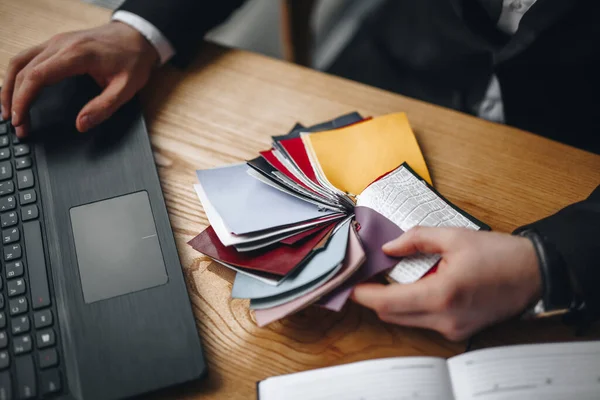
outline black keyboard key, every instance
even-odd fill
[[[18,144],[20,143],[20,139],[15,135],[17,134],[13,134],[11,135],[12,137],[12,143],[14,144]]]
[[[17,171],[17,186],[19,190],[27,189],[33,187],[34,185],[34,179],[33,174],[31,169],[25,169],[27,170]]]
[[[41,229],[39,221],[23,222],[23,233],[27,262],[28,262],[29,284],[32,301],[32,307],[36,310],[50,305],[50,299],[46,266],[44,251],[42,243]]]
[[[0,224],[2,228],[9,227],[17,224],[18,220],[17,214],[14,210],[10,212],[1,214],[0,217]]]
[[[10,364],[10,357],[8,351],[0,351],[0,370],[8,368]]]
[[[6,135],[9,131],[8,126],[9,125],[5,123],[1,123],[0,126],[0,135]]]
[[[11,154],[10,152],[10,148],[2,148],[4,149],[0,149],[0,160],[5,160],[10,158]]]
[[[7,281],[7,286],[8,296],[11,297],[17,296],[21,295],[25,293],[25,282],[22,277],[17,279]]]
[[[17,170],[21,170],[26,168],[30,168],[32,164],[32,162],[31,157],[22,157],[15,160],[15,167]]]
[[[14,149],[14,156],[17,157],[24,156],[30,154],[30,148],[28,144],[21,144],[14,146],[13,151]]]
[[[9,145],[9,139],[7,135],[2,135],[4,136],[0,136],[0,147],[5,147]],[[0,128],[1,130],[1,125]]]
[[[14,183],[11,181],[6,181],[4,182],[0,182],[0,196],[2,196],[14,193]]]
[[[15,335],[25,333],[29,331],[30,329],[30,321],[28,316],[19,316],[21,317],[14,318],[12,319],[11,326],[11,330],[13,335]]]
[[[4,256],[4,260],[6,261],[10,261],[12,260],[21,258],[22,254],[22,250],[20,244],[18,243],[14,243],[3,248]]]
[[[8,337],[6,331],[0,331],[0,348],[6,348],[8,344]]]
[[[34,203],[33,205],[29,205],[21,208],[21,217],[23,222],[31,220],[38,218],[39,214],[39,212],[38,208]]]
[[[36,329],[44,328],[45,327],[49,326],[53,323],[53,319],[52,310],[48,309],[46,310],[39,311],[34,313],[34,325]]]
[[[4,298],[3,294],[0,293],[0,309],[3,308],[4,308]]]
[[[6,277],[9,279],[21,276],[23,275],[23,261],[21,260],[17,260],[19,261],[14,261],[6,264]]]
[[[29,190],[20,192],[19,195],[19,202],[21,206],[36,202],[37,198],[36,192],[33,188]]]
[[[13,316],[17,315],[22,314],[28,311],[28,303],[26,298],[25,297],[21,297],[19,298],[13,299],[9,301],[9,303],[10,315]]]
[[[48,368],[54,366],[58,364],[58,356],[56,350],[57,349],[52,348],[50,349],[49,349],[38,352],[39,358],[39,365],[41,369]]]
[[[19,399],[27,399],[36,397],[37,393],[35,372],[32,355],[16,357],[15,361],[16,371],[16,380]]]
[[[41,383],[40,390],[44,396],[59,392],[62,388],[60,372],[56,369],[51,369],[53,370],[42,371],[40,375],[40,379]]]
[[[2,329],[6,327],[6,316],[4,312],[0,312],[0,329]]]
[[[12,400],[12,394],[11,377],[8,371],[5,371],[0,373],[0,400]]]
[[[30,335],[24,335],[18,336],[13,338],[12,343],[13,341],[13,350],[16,355],[28,353],[32,350],[32,340]]]
[[[0,180],[4,180],[12,178],[13,174],[12,165],[9,160],[4,162],[0,162]]]
[[[46,330],[40,331],[36,333],[36,339],[37,347],[41,349],[47,347],[54,346],[56,341],[55,334],[53,329],[50,329]]]
[[[11,195],[11,196],[4,197],[0,198],[0,212],[12,210],[16,207],[16,204],[15,197]]]
[[[15,227],[14,228],[10,228],[8,229],[2,230],[2,240],[3,244],[8,244],[16,242],[20,240],[20,233],[19,228]]]

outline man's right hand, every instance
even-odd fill
[[[536,303],[542,297],[542,280],[535,248],[529,239],[503,233],[474,231],[462,228],[415,227],[383,247],[385,253],[394,257],[402,257],[419,253],[442,255],[437,272],[414,283],[382,285],[376,284],[362,284],[355,287],[353,294],[354,300],[376,311],[382,320],[401,325],[433,329],[438,331],[451,340],[457,341],[465,339],[483,328],[522,313],[527,307]]]
[[[6,75],[1,94],[2,116],[5,120],[11,118],[19,137],[27,136],[28,122],[28,114],[31,104],[44,86],[51,85],[71,76],[89,74],[103,89],[102,93],[93,99],[82,108],[74,122],[79,132],[85,132],[108,118],[121,106],[133,97],[147,82],[153,68],[158,63],[158,53],[150,43],[136,30],[120,22],[112,22],[97,28],[61,34],[55,36],[46,42],[22,52],[11,60]]]

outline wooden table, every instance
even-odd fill
[[[186,242],[207,226],[208,222],[192,187],[196,181],[195,170],[233,163],[252,158],[261,150],[269,148],[270,136],[286,132],[297,120],[309,125],[354,110],[373,116],[399,111],[406,111],[425,155],[436,186],[443,195],[497,230],[508,232],[522,224],[539,219],[587,196],[600,181],[600,157],[512,128],[488,122],[456,112],[251,53],[206,45],[197,61],[184,71],[166,67],[156,74],[142,96],[167,204],[200,333],[210,367],[210,376],[207,381],[160,393],[160,397],[249,399],[254,396],[255,382],[273,375],[379,357],[417,355],[451,356],[464,351],[464,343],[450,343],[434,332],[397,327],[380,322],[373,313],[352,304],[339,313],[311,309],[262,329],[255,325],[246,301],[230,300],[232,274],[191,249]],[[0,0],[0,76],[4,76],[10,58],[22,50],[63,31],[81,29],[104,23],[109,17],[109,11],[72,0]],[[556,321],[528,322],[511,321],[488,330],[475,337],[477,346],[573,339],[570,329]]]

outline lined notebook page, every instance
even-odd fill
[[[515,346],[471,352],[449,359],[448,363],[456,400],[469,400],[538,399],[542,400],[584,399],[595,400],[600,399],[600,341],[564,344],[534,345]]]
[[[407,358],[392,358],[367,361],[287,375],[267,379],[259,384],[259,400],[277,400],[281,399],[290,400],[329,400],[333,399],[356,400],[396,400],[400,399],[437,400],[452,399],[452,390],[449,380],[449,376],[445,360],[431,357],[411,357]]]

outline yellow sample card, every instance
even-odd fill
[[[335,187],[347,193],[358,195],[371,183],[384,174],[396,168],[404,162],[408,163],[412,169],[431,185],[431,178],[421,151],[405,113],[393,113],[343,128],[329,131],[314,133],[305,137],[310,143],[311,150],[320,165],[320,169],[330,183]]]

